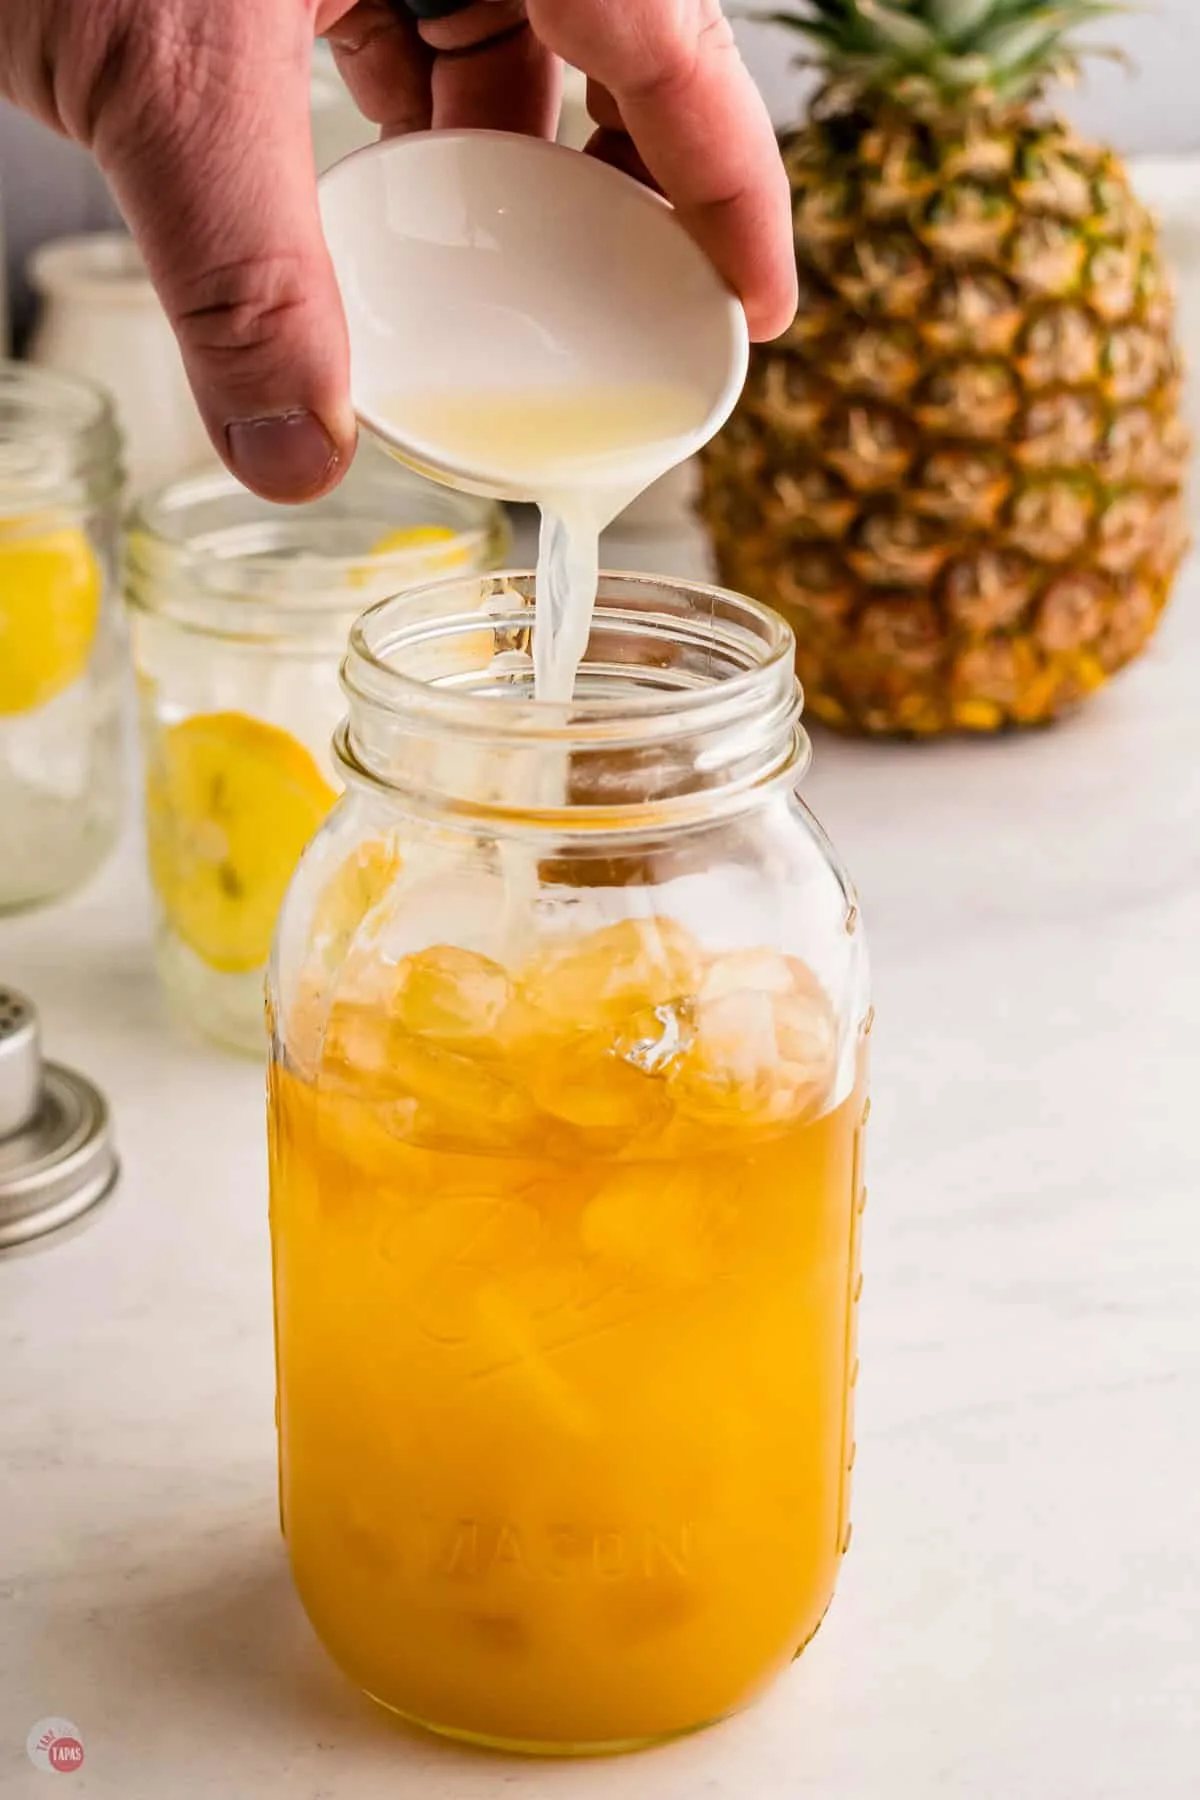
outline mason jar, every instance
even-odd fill
[[[123,636],[114,590],[114,561],[122,482],[120,439],[109,401],[99,390],[79,380],[13,363],[0,363],[0,912],[39,904],[71,891],[93,873],[116,841],[121,817]]]
[[[278,907],[300,853],[329,810],[342,783],[328,747],[342,707],[337,675],[350,624],[371,600],[445,571],[495,568],[509,539],[498,507],[436,488],[365,445],[338,491],[305,507],[274,506],[249,494],[230,475],[216,469],[172,484],[140,502],[127,522],[125,564],[144,758],[146,842],[154,904],[156,965],[174,1011],[212,1038],[248,1052],[264,1053],[263,979]]]
[[[320,1638],[348,1675],[383,1705],[435,1731],[511,1750],[576,1753],[630,1748],[684,1733],[744,1706],[807,1644],[828,1606],[849,1532],[868,1004],[864,935],[851,882],[796,790],[809,756],[787,626],[746,598],[666,580],[605,576],[573,704],[534,703],[530,662],[532,577],[456,581],[370,609],[353,631],[343,679],[350,706],[334,751],[346,792],[303,857],[282,912],[271,967],[270,1153],[282,1521],[297,1589]]]

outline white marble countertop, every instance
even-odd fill
[[[398,1730],[346,1685],[315,1645],[290,1589],[276,1521],[270,1308],[260,1070],[188,1041],[167,1025],[147,959],[145,887],[136,838],[86,894],[61,909],[0,926],[0,973],[32,991],[53,1053],[102,1079],[113,1101],[125,1170],[118,1196],[85,1232],[0,1266],[0,1794],[20,1800],[46,1791],[23,1746],[34,1720],[61,1714],[78,1724],[87,1754],[72,1790],[107,1800],[373,1800],[392,1793],[410,1800],[804,1800],[1195,1800],[1200,1772],[1200,950],[1200,571],[1193,570],[1152,653],[1075,721],[1052,733],[998,742],[897,749],[819,739],[808,793],[857,876],[873,941],[878,1000],[854,1542],[833,1614],[811,1650],[757,1710],[721,1729],[629,1763],[532,1766],[467,1755]],[[681,567],[695,549],[667,542],[609,558]]]

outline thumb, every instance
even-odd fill
[[[342,308],[319,219],[309,117],[309,65],[313,43],[307,9],[282,0],[247,7],[237,0],[167,0],[167,7],[137,8],[147,25],[132,24],[92,120],[91,140],[178,337],[192,388],[215,448],[245,485],[271,501],[303,501],[334,486],[354,455],[355,423],[349,397],[349,354]],[[164,29],[164,12],[175,15],[176,30]]]

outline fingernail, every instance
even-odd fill
[[[284,501],[302,500],[323,490],[340,454],[335,442],[320,420],[308,410],[297,409],[266,417],[232,421],[225,429],[230,462],[239,479],[248,487],[268,499]]]

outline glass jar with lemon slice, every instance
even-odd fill
[[[119,436],[109,401],[87,383],[17,364],[0,363],[0,911],[38,904],[77,887],[100,863],[116,839],[121,809],[122,632],[113,593],[113,572],[122,480]]]
[[[147,849],[156,916],[156,962],[173,1008],[212,1038],[254,1052],[263,1047],[263,978],[278,907],[301,852],[332,806],[341,785],[328,748],[342,705],[338,671],[350,625],[370,602],[442,573],[484,571],[501,563],[509,539],[503,513],[491,503],[456,495],[413,476],[366,444],[341,488],[321,501],[297,509],[263,503],[216,469],[173,484],[137,505],[126,532],[125,563],[144,753]]]

